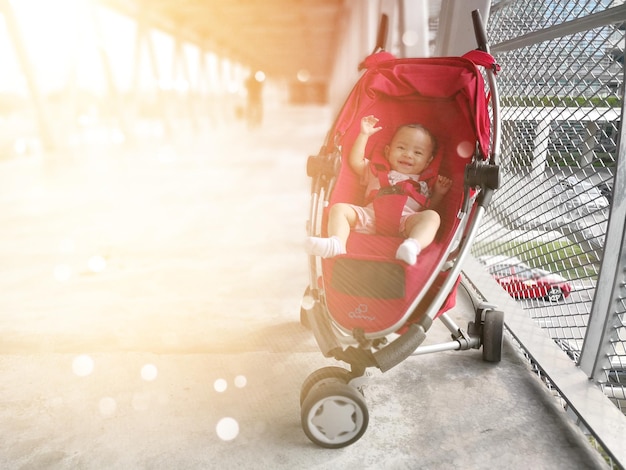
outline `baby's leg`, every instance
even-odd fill
[[[308,254],[324,258],[328,258],[346,253],[346,244],[351,229],[355,224],[357,220],[357,214],[350,204],[342,203],[337,203],[331,207],[328,223],[329,238],[313,237],[307,237],[305,244],[305,249]]]
[[[428,210],[411,215],[407,220],[405,227],[405,232],[409,237],[400,245],[396,253],[396,258],[411,265],[415,264],[418,256],[422,249],[431,244],[435,237],[440,224],[440,217],[438,213],[432,210]]]

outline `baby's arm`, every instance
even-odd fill
[[[449,190],[452,183],[451,179],[441,175],[438,175],[437,179],[434,185],[432,194],[431,199],[431,207],[436,207],[442,200],[445,195]]]
[[[349,155],[349,164],[353,171],[360,176],[363,175],[367,167],[367,162],[365,158],[365,150],[369,137],[382,129],[382,127],[375,127],[379,120],[372,115],[362,118],[360,132],[358,136],[356,137]]]

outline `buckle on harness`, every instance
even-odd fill
[[[383,187],[379,189],[376,195],[376,197],[388,195],[398,194],[402,195],[406,194],[403,188],[399,185],[395,185],[393,186],[389,186]]]

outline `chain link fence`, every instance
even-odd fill
[[[477,237],[473,252],[499,283],[575,362],[601,386],[609,398],[626,414],[626,330],[625,326],[626,296],[624,242],[625,233],[623,175],[626,161],[620,150],[621,119],[624,93],[624,38],[626,26],[626,5],[621,1],[600,0],[552,1],[501,0],[493,3],[488,23],[490,49],[502,67],[499,77],[502,131],[501,168],[503,173],[502,182]]]

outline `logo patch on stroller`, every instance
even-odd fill
[[[361,319],[370,321],[374,321],[376,319],[374,316],[366,315],[368,311],[368,307],[367,304],[359,304],[354,310],[348,313],[348,317],[355,319]]]

